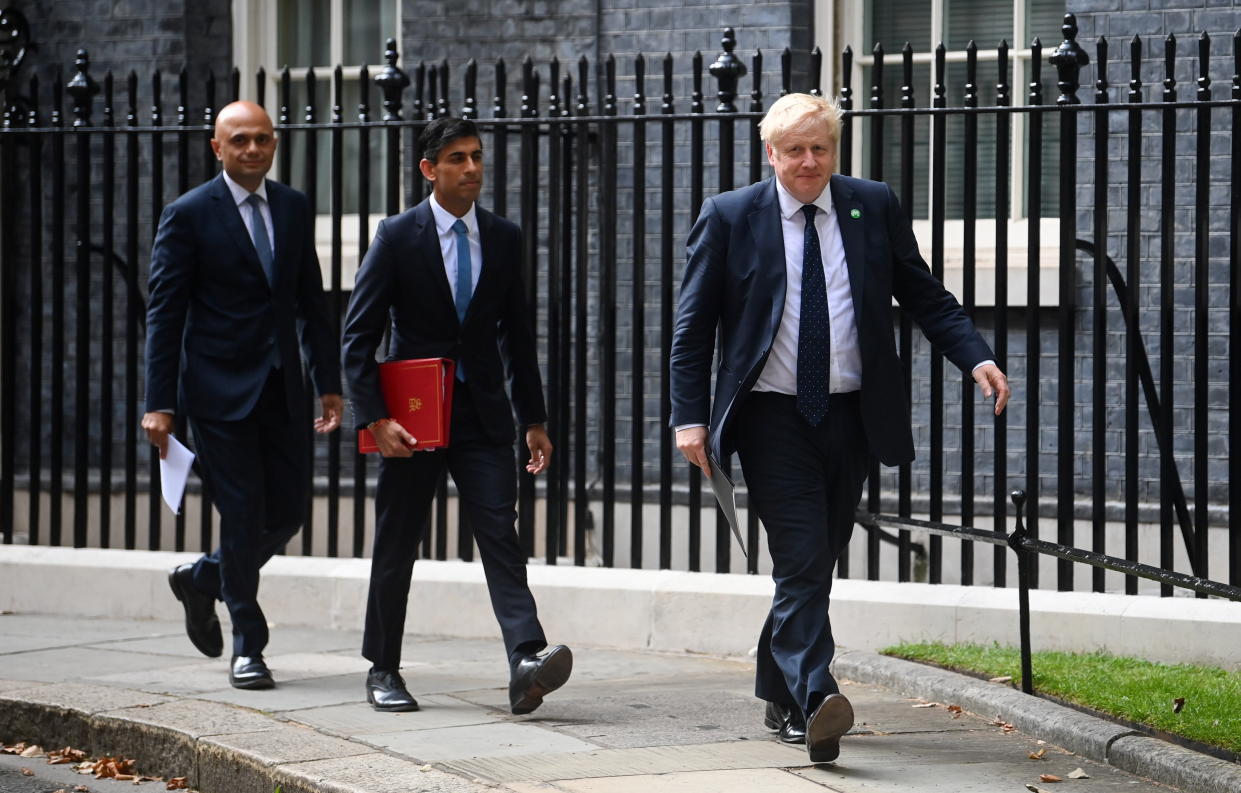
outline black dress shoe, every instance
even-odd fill
[[[518,715],[528,714],[538,708],[542,703],[543,697],[564,685],[572,672],[572,653],[567,646],[557,645],[536,656],[523,656],[513,666],[509,693],[512,713]]]
[[[828,695],[807,720],[806,735],[806,744],[810,761],[814,763],[823,763],[835,761],[839,755],[839,740],[853,726],[854,714],[851,705],[845,696],[839,693]]]
[[[275,684],[270,672],[261,655],[254,656],[233,656],[230,667],[229,681],[232,686],[239,689],[254,690],[273,688]]]
[[[764,716],[764,725],[767,729],[774,730],[780,730],[782,727],[787,716],[788,706],[773,702],[767,701]]]
[[[764,725],[769,729],[778,731],[779,740],[784,743],[795,744],[804,744],[806,737],[805,721],[799,708],[774,702],[767,702],[764,717]]]
[[[183,605],[186,618],[186,632],[193,645],[207,657],[220,657],[223,650],[223,639],[220,623],[215,611],[215,598],[195,588],[192,581],[192,564],[187,563],[174,568],[169,575],[170,586],[175,596]]]
[[[367,700],[376,711],[393,712],[410,712],[419,710],[419,705],[408,691],[402,678],[396,671],[371,669],[368,673],[366,682]]]

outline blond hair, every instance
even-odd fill
[[[821,122],[826,123],[829,141],[834,147],[839,141],[842,110],[835,101],[803,93],[792,93],[779,98],[767,112],[759,126],[760,136],[766,144],[774,146],[788,133],[802,130],[809,126]]]

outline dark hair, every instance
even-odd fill
[[[474,122],[470,120],[453,117],[441,117],[428,124],[421,134],[419,140],[423,153],[423,157],[434,164],[437,160],[439,154],[443,147],[454,140],[471,137],[481,138]]]

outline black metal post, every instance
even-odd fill
[[[1027,534],[1023,521],[1025,494],[1021,489],[1014,489],[1010,495],[1014,505],[1015,523],[1014,531],[1007,538],[1009,546],[1017,556],[1019,612],[1019,628],[1021,663],[1021,686],[1024,693],[1033,694],[1032,650],[1031,645],[1029,592],[1034,583],[1031,574],[1037,556],[1023,547]]]

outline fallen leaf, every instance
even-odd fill
[[[1052,774],[1040,774],[1040,781],[1047,783],[1058,783],[1064,781],[1059,777]]]
[[[948,711],[954,713],[960,713],[964,710],[960,705],[948,705],[947,708]]]
[[[1179,714],[1183,710],[1185,703],[1185,698],[1179,697],[1174,699],[1173,712]]]
[[[73,789],[77,793],[90,793],[89,788],[84,785],[78,785]]]
[[[19,756],[25,758],[35,758],[43,756],[43,749],[38,745],[30,745],[19,753]]]
[[[1026,784],[1025,786],[1028,791],[1031,791],[1031,793],[1045,793],[1047,792],[1033,784]]]
[[[1044,760],[1046,753],[1046,749],[1039,749],[1037,752],[1033,752],[1028,755],[1029,759],[1036,760]]]
[[[1070,779],[1086,779],[1090,778],[1088,774],[1080,767],[1066,775]]]
[[[916,708],[923,709],[926,708],[932,708],[937,707],[938,703],[932,702],[927,703],[916,704],[911,707]]]
[[[187,777],[176,777],[169,779],[166,785],[166,790],[181,790],[189,788],[188,784]]]
[[[34,771],[28,768],[19,768],[20,773],[25,776],[31,777],[34,776]]]
[[[990,683],[1008,683],[1012,682],[1013,678],[1012,676],[999,676],[988,679]]]
[[[418,769],[422,772],[427,772],[432,770],[432,766],[429,764],[424,764]]]

